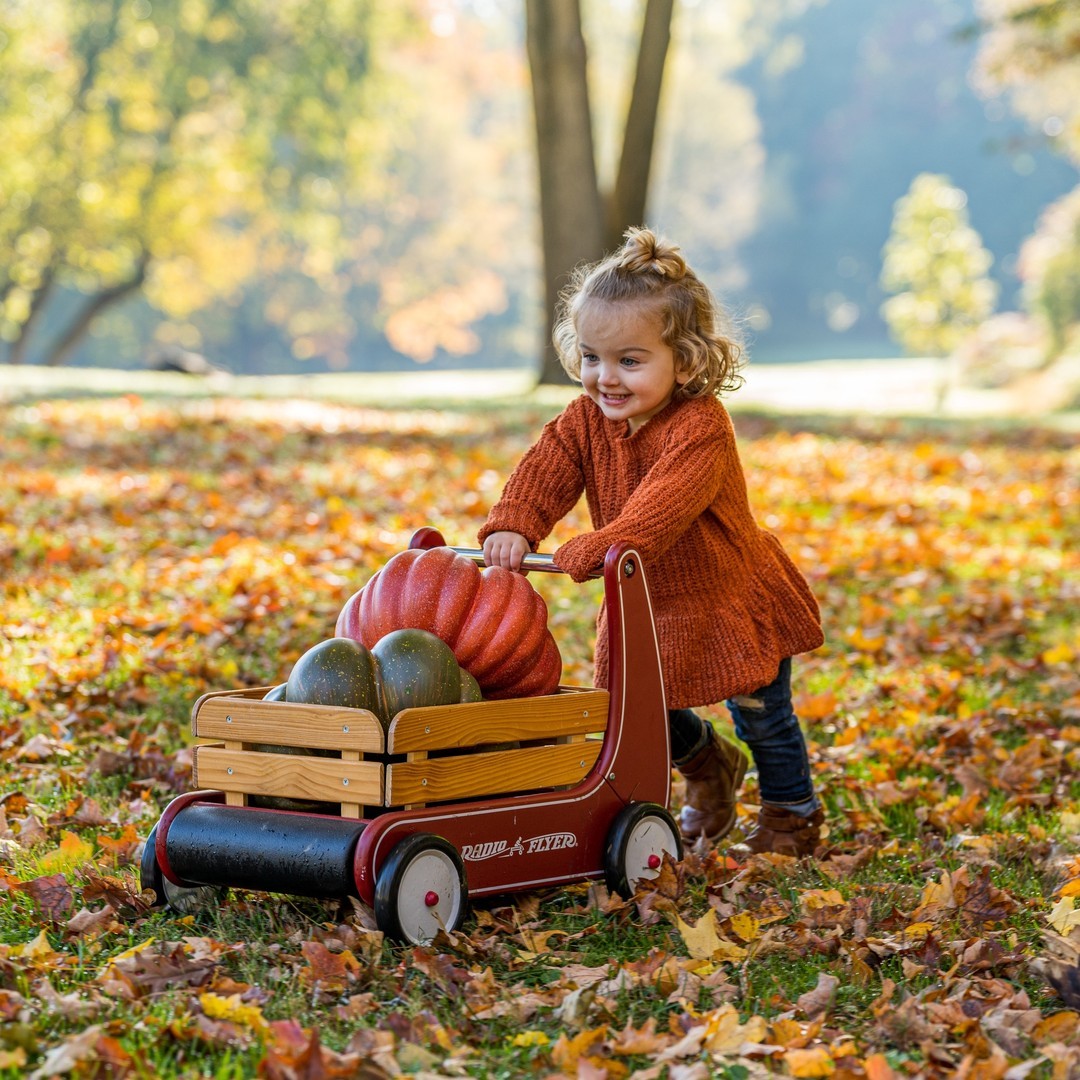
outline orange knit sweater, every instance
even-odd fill
[[[517,466],[479,533],[480,542],[495,531],[520,532],[536,548],[585,493],[594,531],[571,539],[554,552],[555,563],[578,582],[602,565],[608,548],[617,541],[631,542],[643,555],[658,629],[668,709],[709,705],[771,683],[783,658],[818,647],[823,641],[818,607],[808,585],[774,536],[758,527],[751,513],[730,417],[715,396],[673,401],[631,435],[626,421],[610,421],[587,395],[581,395],[548,425]],[[597,686],[606,686],[607,660],[606,612],[600,608],[595,660]]]

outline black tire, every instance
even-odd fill
[[[152,890],[155,895],[154,908],[168,908],[179,914],[186,915],[219,905],[227,894],[225,887],[211,886],[198,886],[189,888],[175,885],[164,876],[156,855],[156,824],[146,839],[140,863],[140,884],[143,891]]]
[[[609,832],[605,847],[604,864],[605,878],[608,890],[629,899],[634,895],[638,880],[654,877],[658,871],[665,851],[677,861],[682,858],[682,845],[679,830],[671,814],[660,805],[642,802],[629,804],[618,815]]]
[[[374,910],[377,926],[390,938],[405,943],[426,944],[434,938],[441,927],[450,932],[458,929],[464,920],[468,904],[468,894],[463,862],[457,850],[443,838],[428,833],[416,833],[405,838],[396,845],[377,873]]]

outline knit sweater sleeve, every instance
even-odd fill
[[[545,425],[538,440],[523,456],[509,478],[498,501],[492,508],[477,536],[481,544],[495,531],[514,531],[526,537],[534,551],[551,530],[577,503],[585,487],[581,444],[584,427],[581,415],[581,405],[585,399],[579,398],[570,404],[561,415]]]
[[[555,551],[555,563],[577,581],[583,581],[602,564],[611,544],[622,541],[634,544],[648,563],[659,559],[716,498],[735,470],[742,477],[733,430],[724,411],[707,415],[703,410],[687,408],[683,417],[672,426],[659,456],[630,494],[617,517],[594,531],[571,539]]]

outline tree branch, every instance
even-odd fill
[[[666,58],[670,40],[674,0],[646,0],[634,82],[624,131],[622,149],[617,176],[607,207],[607,248],[612,249],[619,246],[626,227],[643,224],[645,217],[654,141]]]
[[[50,265],[45,272],[40,286],[34,294],[27,317],[20,328],[18,337],[11,343],[6,362],[13,365],[23,364],[32,334],[52,293],[55,282],[56,265]]]
[[[145,281],[150,255],[144,252],[137,265],[134,275],[129,279],[93,296],[76,314],[64,332],[47,354],[44,363],[49,366],[58,366],[67,362],[97,317],[105,310],[140,288]]]

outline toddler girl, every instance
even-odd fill
[[[738,387],[739,348],[724,331],[714,298],[673,247],[647,229],[630,229],[621,251],[576,271],[562,296],[553,337],[563,366],[585,391],[551,421],[515,469],[479,534],[487,563],[516,570],[585,492],[594,531],[575,537],[557,549],[553,561],[578,582],[600,567],[612,542],[629,541],[646,562],[663,666],[673,758],[687,785],[679,826],[687,840],[723,838],[734,825],[736,796],[747,765],[745,755],[691,709],[725,699],[739,737],[749,746],[758,770],[762,807],[743,850],[809,856],[818,844],[823,813],[812,786],[805,743],[790,699],[791,656],[818,647],[823,641],[818,608],[807,584],[774,536],[758,528],[752,516],[732,425],[716,394]],[[600,608],[596,657],[598,686],[607,672],[607,614]]]

